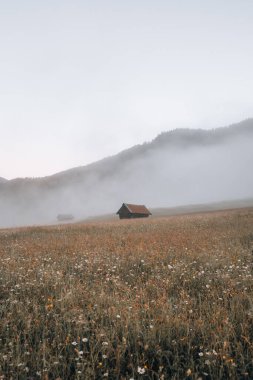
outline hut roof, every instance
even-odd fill
[[[125,205],[127,209],[128,209],[130,213],[137,214],[151,215],[151,212],[147,209],[145,205],[139,205],[123,203],[122,207],[123,206]],[[118,214],[120,210],[116,213]]]

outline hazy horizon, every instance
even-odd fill
[[[252,94],[253,90],[253,50],[251,38],[253,34],[252,12],[253,2],[248,0],[203,2],[199,0],[185,1],[145,0],[122,2],[111,0],[104,2],[99,0],[70,2],[65,0],[34,2],[30,0],[4,2],[0,0],[0,36],[1,48],[0,71],[0,163],[0,176],[9,179],[17,177],[40,177],[56,173],[69,168],[88,164],[154,138],[161,132],[177,128],[200,128],[207,129],[226,126],[253,116]]]
[[[74,169],[51,177],[38,179],[25,179],[0,183],[0,227],[55,223],[58,214],[72,214],[76,220],[82,220],[88,217],[116,212],[122,203],[145,204],[149,207],[162,207],[171,208],[177,206],[195,204],[208,204],[226,201],[251,200],[247,205],[252,205],[253,197],[253,178],[251,171],[253,160],[252,140],[253,136],[253,119],[226,128],[209,131],[178,130],[161,135],[151,143],[138,146],[123,153],[106,159],[93,165]]]

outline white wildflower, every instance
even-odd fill
[[[138,366],[137,371],[139,374],[144,374],[145,372],[145,368]]]

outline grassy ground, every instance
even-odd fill
[[[253,379],[253,209],[180,216],[165,218],[70,225],[52,227],[26,228],[0,231],[0,379],[204,379]]]

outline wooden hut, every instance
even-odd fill
[[[65,222],[70,221],[74,219],[74,216],[71,214],[58,214],[57,216],[57,220],[60,222]]]
[[[120,216],[118,217],[121,219],[140,218],[149,217],[147,216],[152,215],[150,211],[143,205],[139,205],[123,203],[121,207],[116,214]]]

